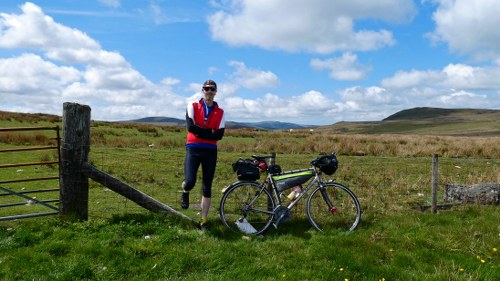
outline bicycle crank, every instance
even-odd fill
[[[282,222],[284,222],[285,223],[290,221],[291,219],[291,213],[289,209],[287,207],[283,206],[278,206],[274,211],[274,216],[277,218],[273,224],[276,229],[277,229],[279,224]]]

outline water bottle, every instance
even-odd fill
[[[300,195],[302,191],[302,186],[300,185],[298,185],[294,187],[292,191],[287,197],[290,201],[294,200],[296,198]]]

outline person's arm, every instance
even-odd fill
[[[212,129],[211,139],[220,140],[223,138],[225,130],[224,128],[219,128],[221,129],[213,130]]]
[[[201,138],[207,139],[211,139],[210,136],[212,134],[212,130],[207,128],[203,128],[199,126],[194,123],[193,119],[190,118],[187,112],[186,113],[186,126],[188,131],[192,133]]]
[[[216,140],[220,140],[223,138],[225,130],[224,128],[216,129],[203,128],[195,124],[193,120],[186,114],[186,120],[187,130],[192,133],[194,134],[198,137],[205,139]]]
[[[215,130],[212,131],[214,139],[217,140],[221,140],[223,138],[225,131],[225,115],[223,114],[221,121],[219,125],[219,129]]]

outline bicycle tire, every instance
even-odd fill
[[[350,232],[354,230],[359,224],[361,217],[361,207],[359,201],[355,195],[351,190],[339,183],[324,183],[313,190],[307,201],[306,205],[308,218],[312,226],[319,231],[326,231],[333,230]]]
[[[253,234],[258,235],[264,233],[270,226],[274,217],[274,213],[275,203],[269,191],[260,184],[252,181],[241,181],[233,184],[227,189],[221,199],[219,212],[220,218],[225,226],[234,232],[238,233]],[[250,231],[241,226],[242,222],[250,224],[253,229]]]

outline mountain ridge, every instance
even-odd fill
[[[439,124],[456,124],[462,122],[475,122],[496,120],[500,123],[500,110],[490,109],[450,109],[427,107],[416,107],[409,109],[401,110],[379,121],[342,121],[328,125],[301,125],[293,123],[276,121],[244,122],[226,121],[226,128],[236,129],[243,128],[267,130],[314,129],[326,130],[331,129],[344,133],[351,132],[364,133],[387,132],[396,127],[404,127],[406,126],[410,129],[415,129],[417,125],[413,122],[425,122],[418,125],[421,126],[429,126],[430,123]],[[167,117],[147,117],[121,122],[146,123],[151,123],[163,125],[178,126],[185,126],[185,120]],[[393,122],[400,122],[397,126]],[[405,131],[401,128],[396,131]]]
[[[354,122],[339,122],[335,124],[318,128],[325,131],[331,131],[346,134],[403,134],[426,135],[469,136],[500,136],[500,110],[480,109],[449,109],[426,107],[419,107],[400,111],[380,121]]]
[[[266,130],[274,130],[293,129],[308,128],[317,126],[306,126],[293,123],[276,121],[245,122],[226,121],[226,128],[246,128]],[[151,123],[164,125],[179,126],[185,126],[185,120],[176,118],[166,117],[147,117],[125,121],[120,121],[120,122],[143,123]]]
[[[342,121],[330,125],[316,126],[309,126],[277,121],[247,122],[240,122],[226,121],[226,128],[236,129],[265,130],[306,130],[325,131],[342,134],[405,134],[428,135],[471,136],[500,136],[500,110],[494,109],[449,109],[426,107],[418,107],[399,111],[380,121]],[[18,120],[30,122],[47,121],[52,123],[61,121],[62,117],[57,115],[40,113],[24,113],[0,111],[0,121],[7,121]],[[93,120],[97,122],[104,122],[148,124],[162,126],[185,127],[185,120],[174,118],[157,116],[141,118],[127,121],[105,121]]]

